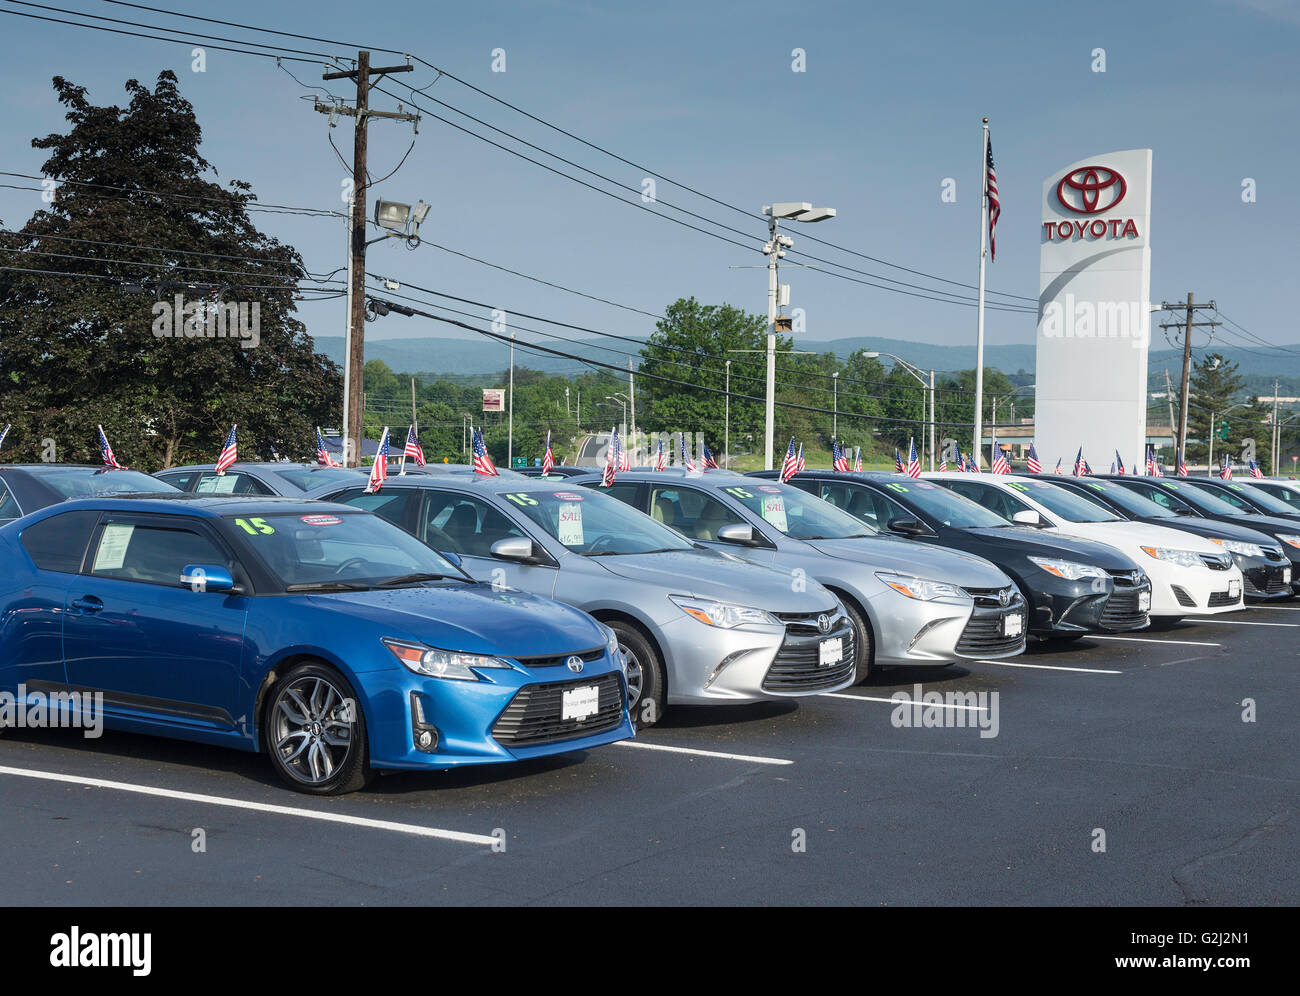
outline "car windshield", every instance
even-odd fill
[[[278,475],[298,488],[305,491],[324,484],[352,484],[357,478],[358,470],[341,468],[298,468],[291,469],[275,469]]]
[[[730,496],[782,533],[792,538],[805,540],[822,539],[856,538],[876,535],[877,530],[829,503],[791,486],[772,482],[724,486],[717,490]]]
[[[1140,517],[1178,518],[1177,513],[1139,494],[1111,481],[1091,480],[1080,480],[1075,486],[1093,491],[1105,497],[1106,500],[1133,515]]]
[[[630,555],[693,549],[693,545],[678,533],[616,499],[584,488],[573,489],[513,491],[497,492],[500,496],[569,550],[584,556]]]
[[[416,583],[442,578],[467,579],[452,563],[408,533],[376,515],[367,512],[331,510],[326,506],[322,511],[299,510],[294,512],[259,515],[226,516],[233,524],[232,533],[264,562],[287,591],[316,590],[356,590]]]
[[[1199,511],[1209,515],[1238,515],[1241,509],[1237,504],[1226,501],[1216,495],[1213,491],[1202,488],[1184,480],[1177,482],[1168,481],[1158,486],[1162,489],[1170,491],[1179,498]]]
[[[1097,503],[1048,482],[1036,481],[1007,481],[1008,487],[1030,498],[1064,520],[1077,523],[1122,521],[1120,517],[1109,511]]]
[[[906,482],[889,482],[882,485],[886,493],[902,496],[906,501],[946,526],[961,528],[976,527],[1005,527],[1009,525],[1006,520],[972,500],[934,484],[924,481],[911,480]]]
[[[1294,515],[1296,511],[1291,505],[1249,482],[1225,482],[1228,490],[1235,491],[1241,494],[1251,503],[1261,508],[1268,514],[1288,516]]]
[[[43,467],[39,468],[23,468],[30,474],[65,498],[109,497],[115,495],[138,493],[176,493],[178,489],[147,474],[134,470],[85,467]]]

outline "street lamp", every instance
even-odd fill
[[[769,326],[767,344],[765,435],[764,467],[769,470],[773,469],[776,326],[780,292],[778,277],[779,260],[785,255],[785,250],[793,246],[793,238],[778,234],[778,224],[781,219],[810,223],[828,220],[836,215],[835,208],[814,208],[810,202],[779,202],[763,206],[762,213],[769,218],[769,240],[761,249],[768,257],[769,284],[768,301]]]
[[[726,359],[725,364],[724,417],[724,468],[729,470],[729,401],[730,395],[729,386],[731,359]]]
[[[928,387],[930,396],[929,429],[929,468],[932,473],[935,469],[935,436],[936,432],[935,417],[935,374],[933,369],[929,371],[928,385],[922,369],[894,354],[886,352],[864,352],[862,356],[869,359],[884,356],[891,358],[916,379],[920,382],[923,388]],[[977,462],[980,455],[975,452],[974,456]]]
[[[837,426],[837,388],[839,371],[832,372],[833,388],[833,419],[832,440],[838,439]]]

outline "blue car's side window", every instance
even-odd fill
[[[20,542],[39,569],[72,574],[80,572],[87,545],[101,513],[93,511],[74,511],[54,515],[24,529],[20,537]]]
[[[91,573],[95,576],[174,586],[182,585],[182,570],[187,564],[218,564],[233,570],[233,562],[209,538],[191,530],[138,524],[109,522],[104,526],[91,561]]]

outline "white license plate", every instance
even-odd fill
[[[1282,570],[1282,579],[1283,583],[1290,583],[1291,577],[1291,570],[1289,567]]]
[[[1140,612],[1149,612],[1151,603],[1151,595],[1149,591],[1145,591],[1138,594],[1138,607]]]
[[[1020,636],[1023,631],[1023,623],[1024,617],[1018,613],[1004,617],[1003,624],[1004,635],[1008,637]]]
[[[584,686],[565,690],[562,699],[562,720],[581,720],[597,713],[599,709],[599,690],[597,686]]]
[[[819,646],[819,665],[823,667],[839,663],[843,655],[843,643],[842,638],[835,638],[822,641]]]
[[[1236,598],[1240,596],[1241,592],[1241,583],[1236,580],[1231,580],[1229,583],[1228,593],[1231,598]]]

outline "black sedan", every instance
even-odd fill
[[[146,474],[135,470],[106,468],[100,465],[28,464],[0,465],[0,524],[66,500],[120,496],[143,493],[175,493],[177,489]]]
[[[1279,542],[1291,568],[1290,582],[1293,593],[1300,590],[1300,522],[1293,518],[1259,512],[1238,497],[1234,503],[1235,493],[1215,488],[1215,482],[1204,479],[1137,476],[1102,475],[1095,479],[1113,481],[1183,516],[1199,516],[1211,520],[1243,526],[1264,534]]]
[[[1245,598],[1256,601],[1291,597],[1291,567],[1279,541],[1268,535],[1242,525],[1216,521],[1174,511],[1112,480],[1100,480],[1094,477],[1070,477],[1043,475],[1042,479],[1083,496],[1123,518],[1174,528],[1210,539],[1230,553],[1243,574]]]
[[[1047,535],[1036,528],[1009,522],[982,506],[933,483],[886,473],[838,473],[827,471],[803,471],[788,482],[831,503],[875,527],[898,536],[984,557],[1013,579],[1031,609],[1030,632],[1044,639],[1072,640],[1094,631],[1122,632],[1147,627],[1151,584],[1144,573],[1130,558],[1108,545],[1078,538]],[[761,471],[751,476],[774,478],[775,472]]]

